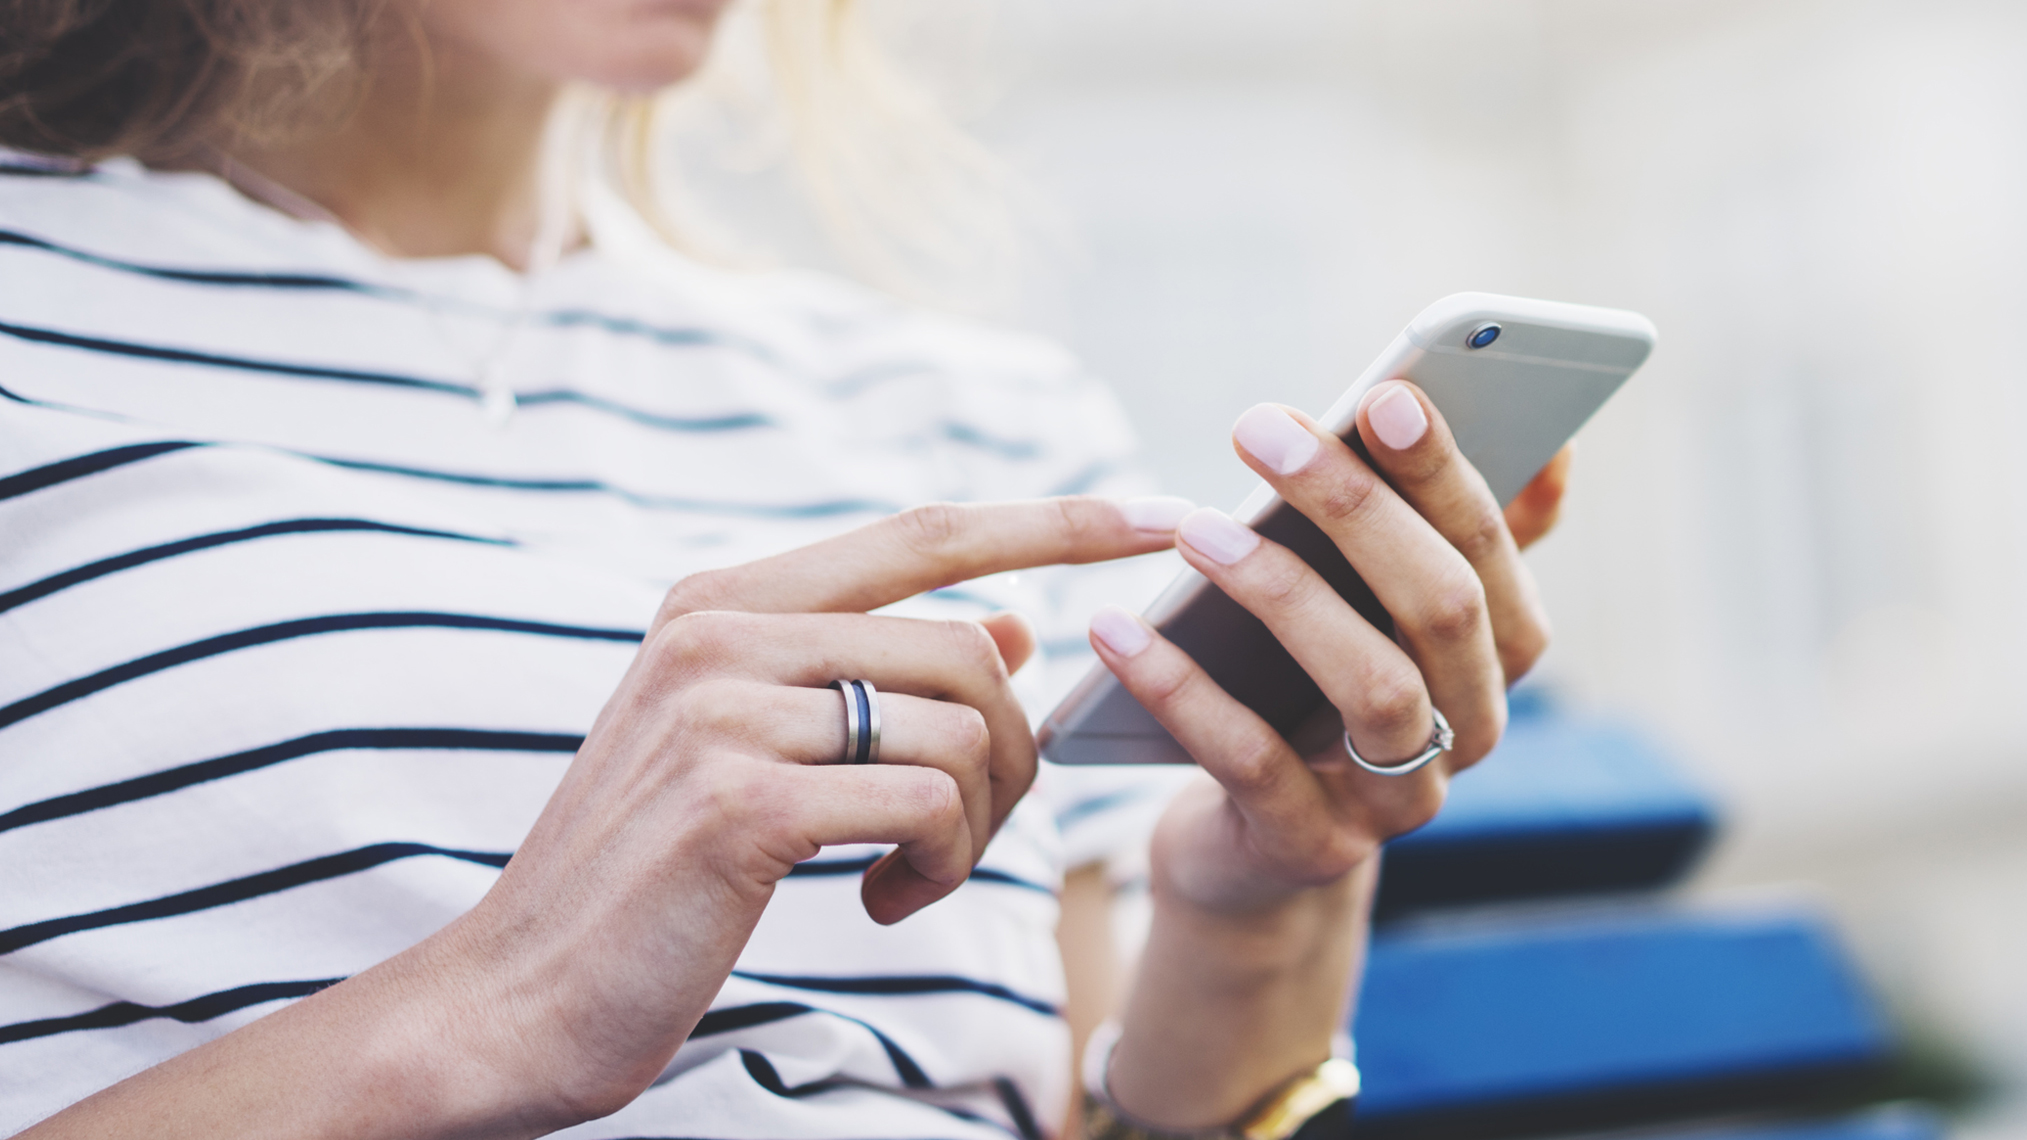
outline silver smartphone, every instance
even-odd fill
[[[1449,424],[1463,455],[1479,470],[1502,505],[1509,502],[1649,356],[1657,336],[1651,322],[1634,312],[1480,293],[1461,293],[1439,300],[1420,313],[1319,421],[1364,453],[1354,425],[1360,401],[1369,388],[1392,378],[1410,379],[1424,390]],[[1326,702],[1321,692],[1260,621],[1194,570],[1184,570],[1145,612],[1150,623],[1194,658],[1219,685],[1287,737],[1317,716]],[[1100,663],[1093,668],[1043,722],[1037,740],[1045,757],[1064,764],[1192,763],[1192,758]],[[1299,554],[1368,620],[1391,632],[1392,621],[1334,543],[1262,483],[1235,513],[1235,518]]]

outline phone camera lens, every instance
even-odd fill
[[[1466,346],[1472,349],[1481,349],[1491,344],[1498,339],[1503,329],[1497,322],[1488,322],[1477,327],[1466,337]]]

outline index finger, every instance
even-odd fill
[[[702,572],[677,583],[657,618],[657,625],[685,613],[704,610],[759,612],[865,612],[931,590],[990,574],[1047,565],[1092,563],[1171,548],[1175,524],[1193,505],[1179,498],[1155,497],[1118,501],[1089,495],[979,504],[938,503],[917,507],[819,543],[735,567]]]

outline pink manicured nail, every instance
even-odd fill
[[[1384,386],[1366,408],[1368,420],[1379,440],[1393,450],[1406,450],[1422,438],[1430,423],[1420,403],[1406,387],[1395,382]]]
[[[1235,439],[1247,452],[1278,474],[1290,475],[1304,467],[1317,453],[1320,444],[1313,434],[1279,407],[1269,404],[1261,404],[1249,409],[1236,421],[1233,431]]]
[[[1113,653],[1128,657],[1136,655],[1151,645],[1152,634],[1140,619],[1120,606],[1107,605],[1100,608],[1091,618],[1090,629]]]
[[[1136,530],[1164,533],[1172,533],[1183,517],[1197,507],[1189,500],[1174,496],[1146,496],[1121,501],[1118,505],[1127,522]]]
[[[1231,565],[1248,555],[1259,545],[1260,539],[1256,533],[1216,509],[1204,508],[1193,512],[1182,520],[1177,531],[1185,543],[1222,565]]]

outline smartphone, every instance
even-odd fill
[[[1373,386],[1396,377],[1417,383],[1442,413],[1466,459],[1476,467],[1502,505],[1510,501],[1650,355],[1657,335],[1650,321],[1634,312],[1481,293],[1460,293],[1437,301],[1419,314],[1318,422],[1365,454],[1354,423],[1361,399]],[[1198,662],[1221,687],[1287,737],[1322,712],[1324,695],[1260,621],[1194,570],[1184,570],[1144,613],[1150,623]],[[1043,756],[1063,764],[1192,763],[1192,758],[1099,662],[1051,713],[1037,734]],[[1296,552],[1368,620],[1391,634],[1392,621],[1333,541],[1263,482],[1234,514],[1239,521]]]

